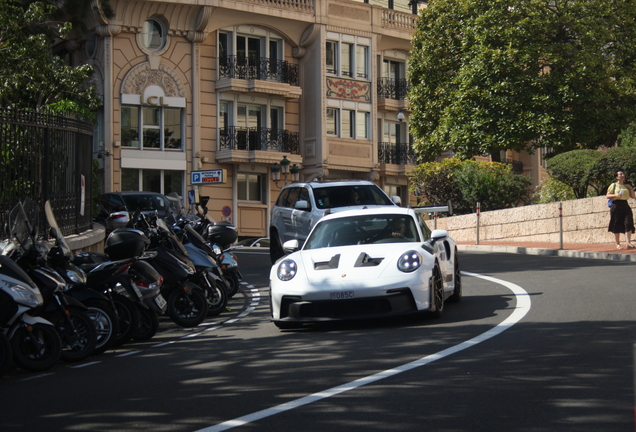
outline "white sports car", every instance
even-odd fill
[[[432,208],[422,209],[388,207],[345,211],[324,216],[315,226],[301,249],[297,240],[290,240],[283,245],[285,250],[292,253],[278,260],[270,271],[270,303],[273,323],[280,328],[294,328],[306,323],[383,317],[428,311],[437,316],[442,315],[445,300],[459,301],[462,296],[460,268],[455,241],[443,230],[430,231],[420,214],[424,212],[430,213]]]

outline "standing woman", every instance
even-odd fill
[[[616,249],[621,249],[620,238],[620,234],[625,232],[627,243],[627,248],[635,248],[636,246],[631,243],[631,236],[634,231],[633,213],[627,201],[630,198],[635,198],[635,194],[631,185],[625,183],[625,173],[620,169],[616,174],[617,181],[609,186],[606,197],[614,201],[610,208],[610,219],[608,231],[615,234]]]

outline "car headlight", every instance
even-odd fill
[[[286,259],[280,263],[277,270],[277,274],[278,278],[282,281],[288,281],[294,278],[297,273],[297,265],[294,260]]]
[[[405,253],[399,258],[397,266],[400,271],[405,272],[412,272],[416,270],[421,266],[422,262],[422,256],[416,251],[412,250]]]

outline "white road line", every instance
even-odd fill
[[[143,352],[140,350],[137,350],[128,352],[118,355],[114,356],[117,357],[124,357],[140,353],[141,352]]]
[[[52,372],[50,373],[46,373],[33,376],[27,377],[20,380],[25,381],[27,381],[39,378],[45,377],[50,375],[54,375],[54,373]]]
[[[101,363],[101,361],[92,361],[94,362],[89,362],[84,364],[73,366],[70,367],[72,368],[81,368],[97,364]]]
[[[270,408],[266,409],[196,431],[197,432],[220,432],[253,422],[318,401],[340,394],[419,367],[423,366],[474,346],[499,334],[508,329],[521,320],[530,310],[531,302],[528,293],[518,285],[495,278],[473,273],[462,272],[462,274],[490,281],[504,286],[512,291],[516,298],[516,307],[510,316],[493,328],[471,339],[449,348],[395,368],[372,375],[317,393]]]

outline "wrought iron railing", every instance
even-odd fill
[[[233,56],[221,57],[219,61],[219,72],[220,78],[231,78],[252,80],[256,79],[284,83],[295,86],[299,86],[298,66],[285,61],[273,60],[266,58],[255,59],[242,56]]]
[[[220,150],[256,150],[278,152],[283,152],[293,154],[299,154],[299,134],[295,132],[291,132],[287,130],[258,127],[250,128],[232,126],[220,129]]]
[[[383,78],[378,78],[378,97],[382,99],[404,100],[410,88],[409,84],[407,79]]]
[[[44,202],[50,200],[58,223],[64,235],[77,234],[92,228],[93,213],[92,174],[92,144],[93,126],[90,122],[67,116],[44,114],[32,111],[0,109],[0,227],[4,227],[7,215],[18,202],[30,197],[40,208],[39,227],[40,235],[47,232],[46,220],[43,215]],[[0,230],[0,238],[5,238],[5,232]]]
[[[408,164],[411,165],[417,165],[418,161],[417,155],[412,148],[409,143],[402,143],[380,142],[378,145],[378,157],[379,163],[389,164],[404,165]]]

